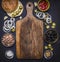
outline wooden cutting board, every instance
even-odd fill
[[[30,2],[28,2],[26,6],[27,12],[27,13],[26,17],[21,20],[18,20],[16,23],[16,55],[18,59],[39,59],[43,57],[43,21],[41,20],[39,20],[33,16],[33,4]]]

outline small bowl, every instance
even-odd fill
[[[45,50],[44,54],[44,58],[49,59],[51,59],[53,55],[53,52],[50,50]]]
[[[14,56],[14,55],[13,51],[9,50],[8,49],[5,53],[5,57],[8,59],[12,59]]]
[[[43,12],[47,11],[50,7],[50,2],[47,0],[45,1],[48,3],[48,7],[44,10],[40,9],[39,4],[41,1],[42,0],[39,0],[38,3],[38,9]]]
[[[2,39],[1,43],[6,47],[11,47],[15,42],[14,36],[13,35],[9,33],[5,33],[2,38]]]

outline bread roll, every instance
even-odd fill
[[[6,12],[11,13],[12,12],[17,8],[18,4],[18,0],[2,0],[2,7]]]

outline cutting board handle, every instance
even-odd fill
[[[26,6],[27,14],[28,16],[29,14],[29,16],[33,14],[33,3],[29,2],[28,2]]]

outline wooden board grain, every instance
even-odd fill
[[[16,55],[18,59],[39,59],[43,57],[43,21],[41,20],[39,20],[33,16],[33,4],[30,2],[28,2],[26,6],[27,12],[27,13],[26,17],[21,20],[17,21],[16,24]]]

